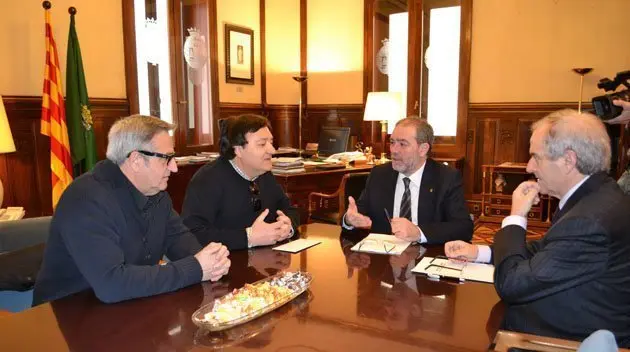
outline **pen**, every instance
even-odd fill
[[[388,210],[386,209],[388,208],[384,208],[384,210],[386,217],[389,223],[390,222],[391,224],[391,217]]]
[[[461,283],[461,282],[465,282],[465,279],[460,277],[459,278],[440,275],[437,274],[427,273],[428,278],[436,280],[438,280],[453,281]]]

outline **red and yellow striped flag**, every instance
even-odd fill
[[[46,60],[44,80],[41,122],[41,133],[50,137],[51,153],[52,197],[52,205],[54,210],[63,192],[73,179],[72,172],[72,163],[70,153],[70,146],[66,122],[64,101],[62,91],[61,74],[60,70],[56,44],[53,37],[49,9],[45,9],[46,55]]]

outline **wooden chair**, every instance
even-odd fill
[[[345,174],[341,181],[339,188],[334,193],[330,194],[315,192],[310,193],[308,199],[308,223],[313,222],[322,222],[340,225],[342,218],[346,211],[348,204],[348,197],[353,196],[357,201],[365,187],[369,172],[360,172]]]

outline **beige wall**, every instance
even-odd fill
[[[260,33],[260,19],[259,0],[217,0],[217,11],[218,65],[219,97],[219,102],[244,103],[248,103],[261,104],[261,97],[260,44],[261,31]],[[254,85],[234,84],[227,84],[225,78],[225,58],[224,27],[226,23],[248,28],[254,30]]]
[[[298,83],[293,80],[292,76],[298,75],[300,71],[300,0],[266,0],[265,18],[266,72],[266,99],[268,104],[297,104],[300,92]]]
[[[363,37],[364,33],[363,0],[312,0],[308,2],[307,15],[307,37],[308,89],[308,104],[361,104],[363,93]]]
[[[51,12],[53,32],[57,45],[62,73],[62,78],[65,92],[65,72],[69,17],[67,10],[69,6],[75,6],[78,12],[75,18],[81,48],[89,95],[95,97],[126,98],[122,25],[122,7],[120,1],[114,0],[96,2],[89,0],[54,0]],[[44,11],[39,1],[0,0],[0,66],[0,95],[41,95],[45,60],[45,48]]]
[[[558,102],[577,101],[579,93],[579,76],[570,70],[575,67],[591,67],[595,70],[584,78],[584,101],[604,92],[595,88],[599,79],[614,76],[616,72],[630,69],[630,43],[628,39],[628,22],[630,18],[630,0],[474,0],[473,7],[472,55],[471,63],[470,102]]]

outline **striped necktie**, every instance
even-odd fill
[[[410,180],[408,177],[404,177],[403,180],[405,188],[402,198],[400,208],[399,216],[402,217],[406,218],[410,221],[412,221],[411,204],[411,198],[409,186],[410,182]]]

